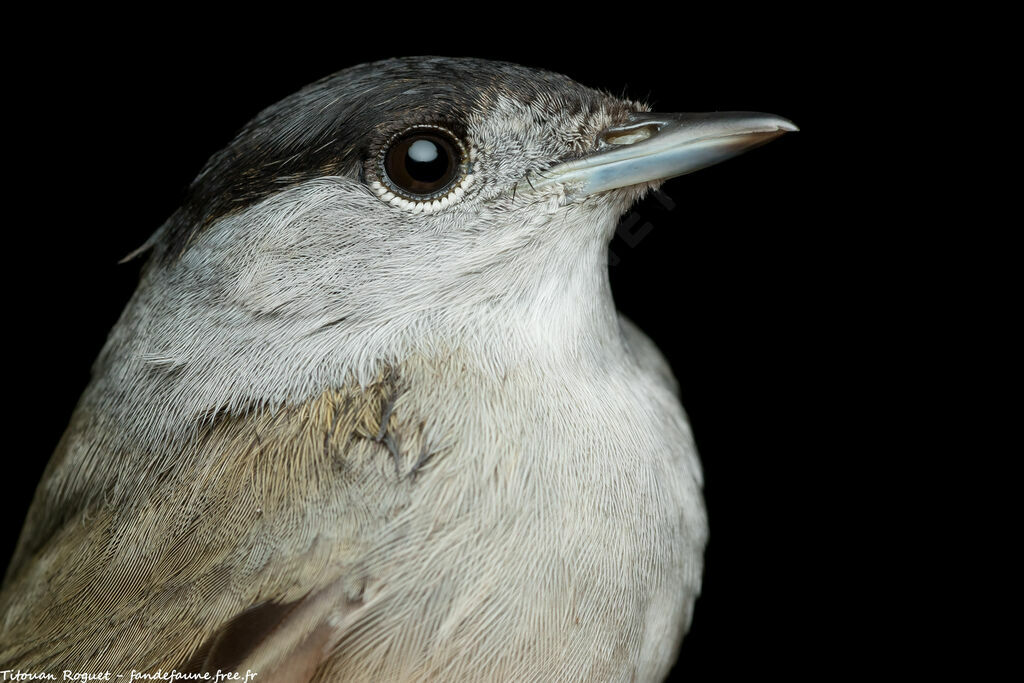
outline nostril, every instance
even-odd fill
[[[645,140],[658,132],[659,128],[656,124],[643,124],[639,125],[626,127],[617,127],[606,130],[599,137],[599,145],[614,145],[618,146],[634,144]]]

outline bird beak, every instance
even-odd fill
[[[606,129],[598,137],[597,150],[587,156],[551,167],[532,183],[535,188],[559,184],[566,188],[567,194],[582,196],[643,183],[667,179],[696,171],[728,159],[798,128],[788,120],[774,115],[748,112],[715,112],[711,113],[661,114],[633,114],[626,123]]]

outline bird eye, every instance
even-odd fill
[[[472,169],[476,149],[466,147],[460,139],[445,127],[431,125],[419,125],[408,129],[391,138],[382,148],[375,165],[371,164],[369,171],[370,189],[382,200],[396,207],[419,213],[429,213],[442,210],[459,201],[474,181]]]
[[[463,157],[460,144],[446,130],[439,128],[415,128],[404,133],[392,140],[384,152],[383,161],[384,174],[393,188],[411,199],[431,199],[446,192],[458,178]]]

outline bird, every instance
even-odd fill
[[[787,118],[750,112],[663,114],[548,71],[475,58],[403,57],[353,66],[321,79],[262,111],[203,166],[178,207],[132,257],[144,259],[138,285],[92,366],[91,378],[38,485],[0,593],[0,671],[73,672],[182,680],[233,671],[246,681],[656,681],[666,677],[693,616],[708,535],[701,466],[673,372],[653,341],[615,308],[608,277],[608,247],[621,215],[665,180],[707,167],[797,129]]]

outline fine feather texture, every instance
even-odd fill
[[[219,417],[190,445],[188,454],[141,497],[117,507],[98,504],[77,511],[38,555],[20,571],[15,561],[0,607],[6,618],[1,660],[36,670],[58,670],[74,663],[82,670],[168,669],[187,660],[228,621],[252,605],[294,603],[337,580],[353,550],[390,509],[404,505],[403,486],[397,485],[388,452],[378,438],[386,402],[398,392],[390,371],[364,390],[351,387],[328,393],[301,408],[240,418]],[[410,448],[421,447],[418,428],[392,416],[386,430]],[[354,583],[349,588],[354,603],[363,589]],[[112,644],[110,636],[113,625],[121,632]],[[324,517],[338,521],[324,526]]]
[[[216,420],[195,443],[194,451],[132,506],[84,509],[28,566],[12,576],[4,593],[5,644],[0,663],[37,670],[164,670],[183,665],[228,623],[253,605],[291,603],[340,580],[345,600],[306,626],[311,632],[327,623],[335,636],[317,680],[413,680],[454,677],[515,679],[532,676],[610,678],[636,655],[646,611],[665,609],[669,652],[680,636],[681,595],[658,589],[669,566],[692,594],[699,585],[699,565],[654,541],[682,524],[695,545],[703,544],[702,515],[636,518],[637,510],[686,507],[685,496],[668,506],[660,497],[698,495],[697,480],[677,454],[651,471],[638,467],[636,448],[687,442],[690,435],[659,419],[650,432],[623,443],[612,480],[596,457],[601,434],[580,441],[576,421],[597,395],[575,395],[582,387],[556,387],[560,414],[489,420],[483,437],[495,445],[514,435],[527,453],[538,443],[572,442],[584,447],[561,463],[572,475],[506,450],[500,460],[479,457],[424,440],[422,409],[438,400],[397,379],[399,372],[389,370],[365,389],[351,387],[295,409]],[[675,399],[666,390],[650,405],[650,390],[632,378],[616,377],[605,391],[631,389],[640,422],[649,408],[670,409]],[[506,414],[518,398],[512,386],[477,377],[495,412]],[[487,658],[468,661],[452,655],[472,646],[488,622],[496,628]],[[420,378],[437,370],[412,364],[401,373]],[[466,468],[483,487],[464,489]],[[628,559],[636,551],[650,558],[636,567]],[[435,553],[453,560],[452,566],[430,561]],[[383,435],[396,443],[397,462]],[[679,478],[690,484],[675,492]],[[380,577],[402,577],[396,585]]]
[[[141,282],[93,367],[93,377],[40,484],[0,597],[0,669],[128,672],[232,666],[262,671],[265,680],[658,680],[670,668],[699,592],[706,529],[699,464],[671,371],[652,343],[615,311],[607,275],[607,245],[620,215],[647,188],[635,187],[572,200],[557,187],[531,192],[528,175],[592,150],[599,132],[641,107],[576,85],[563,77],[485,61],[436,59],[391,61],[344,71],[268,109],[199,175],[184,206],[154,237]],[[368,186],[367,163],[398,122],[446,125],[476,151],[473,188],[440,212],[416,214],[382,201]]]

